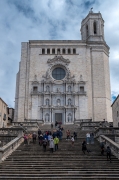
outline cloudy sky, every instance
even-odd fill
[[[112,101],[119,93],[119,1],[109,0],[53,0],[0,0],[0,96],[10,107],[14,107],[15,92],[16,78],[16,73],[18,72],[21,53],[21,42],[26,42],[30,40],[53,40],[51,39],[60,40],[81,40],[80,32],[80,28],[81,20],[86,17],[89,12],[90,8],[93,7],[93,12],[98,12],[100,11],[105,22],[105,39],[110,48],[110,69],[111,85]]]

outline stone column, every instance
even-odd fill
[[[55,55],[57,55],[57,48],[55,48]]]

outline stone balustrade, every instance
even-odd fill
[[[104,135],[100,135],[100,137],[99,135],[97,139],[101,144],[101,142],[105,142],[105,147],[106,149],[108,145],[111,149],[112,154],[118,158],[119,160],[119,144],[116,143]]]
[[[4,135],[15,136],[19,136],[19,137],[24,133],[22,132],[26,130],[22,127],[12,127],[10,128],[0,128],[0,135]]]
[[[83,122],[91,122],[93,120],[91,119],[75,119],[74,124],[78,124],[77,123],[81,124]]]
[[[115,134],[113,135],[116,135],[114,136],[119,135],[119,128],[109,127],[101,127],[97,129],[96,130],[94,133],[95,137],[97,137],[101,135]]]
[[[22,137],[17,137],[5,145],[1,148],[0,149],[0,162],[4,161],[12,152],[16,150],[23,141],[23,137],[21,136]]]
[[[37,121],[35,119],[35,122],[25,119],[25,122],[13,122],[12,125],[15,126],[23,126],[21,127],[27,126],[25,127],[31,126],[35,126],[39,128],[39,125]]]
[[[15,136],[14,136],[6,134],[0,134],[0,147],[2,147],[6,144],[13,140],[13,139],[17,137]]]
[[[94,121],[96,122],[90,121],[82,121],[80,124],[80,126],[81,130],[92,131],[94,131],[100,127],[108,127],[111,125],[106,121]]]

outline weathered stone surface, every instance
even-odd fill
[[[86,36],[82,36],[82,41],[72,40],[66,40],[33,41],[33,40],[26,43],[22,43],[22,53],[20,65],[20,69],[18,74],[17,83],[17,90],[16,97],[15,110],[16,112],[15,117],[15,121],[24,121],[24,119],[42,119],[46,123],[54,123],[56,119],[55,114],[60,112],[62,115],[62,123],[64,124],[73,123],[75,119],[93,119],[93,121],[101,121],[104,119],[108,121],[112,121],[111,108],[110,78],[109,71],[109,48],[104,41],[103,30],[100,29],[103,20],[100,13],[93,14],[93,16],[90,12],[85,21],[86,22],[82,24],[81,33],[85,34],[86,29],[84,27],[87,22],[91,25],[89,30],[91,37],[86,40]],[[52,72],[56,67],[60,67],[65,70],[66,74],[65,78],[62,80],[55,80],[52,76]],[[93,27],[93,23],[96,19],[97,25],[97,34],[95,34],[93,38],[91,38],[94,30]],[[68,105],[69,99],[70,99],[72,104]],[[93,17],[90,24],[89,22],[92,15]],[[83,92],[80,91],[83,87]],[[38,91],[34,91],[35,88]],[[43,49],[45,50],[43,53]],[[48,102],[49,104],[45,103]],[[64,51],[65,48],[65,54]]]

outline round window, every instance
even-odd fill
[[[57,80],[61,80],[65,77],[66,73],[64,69],[59,67],[55,68],[52,72],[52,77]]]

